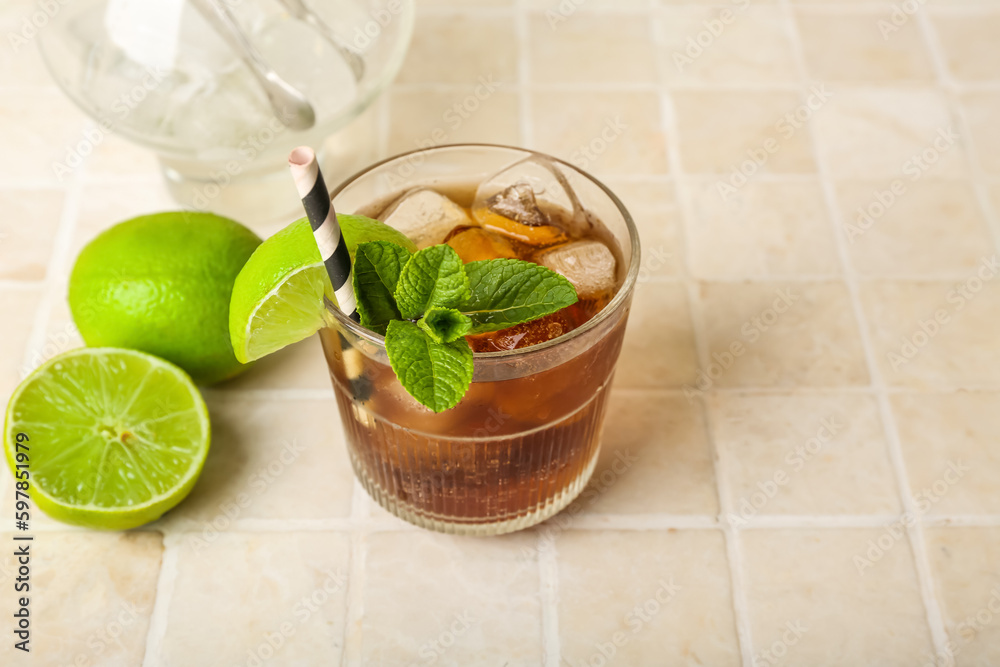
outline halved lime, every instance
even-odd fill
[[[4,432],[4,451],[10,468],[18,478],[27,469],[31,499],[43,512],[62,522],[94,528],[124,530],[155,520],[179,503],[192,489],[206,460],[210,439],[209,417],[205,403],[188,375],[175,365],[143,352],[113,348],[81,348],[57,356],[40,367],[19,385],[8,403]]]
[[[308,337],[324,326],[324,294],[336,304],[335,295],[307,220],[302,218],[268,238],[255,251],[236,278],[229,310],[231,342],[237,359],[243,363],[248,363]],[[360,216],[337,215],[343,236],[352,259],[358,243],[380,240],[394,242],[415,253],[416,247],[406,236],[381,222]]]

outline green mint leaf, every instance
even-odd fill
[[[454,308],[469,296],[469,281],[463,269],[463,263],[459,256],[449,245],[435,245],[419,251],[413,255],[402,271],[394,294],[397,305],[403,319],[416,320],[432,307]]]
[[[408,250],[394,243],[386,241],[362,242],[356,248],[353,269],[353,287],[362,326],[378,331],[383,330],[390,320],[400,319],[400,313],[393,296],[401,273],[411,256]]]
[[[455,309],[434,307],[428,310],[422,318],[416,324],[429,335],[436,343],[449,343],[462,337],[471,330],[472,323],[468,317]]]
[[[473,353],[467,342],[461,338],[448,343],[437,343],[415,323],[393,319],[388,325],[385,341],[391,367],[402,385],[415,400],[437,413],[451,408],[458,404],[469,388],[473,374]]]
[[[565,277],[547,268],[525,261],[514,259],[494,259],[472,262],[464,266],[471,285],[471,297],[459,307],[472,321],[472,334],[496,331],[543,317],[575,303],[578,299],[575,288]]]

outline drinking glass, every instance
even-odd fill
[[[545,157],[560,171],[587,211],[605,225],[624,265],[624,280],[609,304],[584,324],[556,339],[521,349],[475,354],[473,383],[461,404],[438,415],[417,403],[400,385],[389,364],[383,337],[351,321],[332,304],[327,303],[328,327],[320,332],[355,473],[371,497],[389,512],[421,527],[454,534],[493,535],[523,529],[546,519],[568,505],[583,490],[596,464],[607,400],[623,337],[638,269],[639,241],[633,221],[620,200],[598,180],[566,162]],[[380,162],[345,181],[332,194],[335,209],[343,213],[365,212],[414,186],[449,191],[471,186],[537,153],[513,147],[472,144],[442,146],[408,153]]]

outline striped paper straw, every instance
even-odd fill
[[[327,189],[314,152],[311,148],[303,146],[293,150],[289,157],[289,165],[321,255],[335,292],[339,307],[350,318],[359,321],[351,277],[351,261]]]

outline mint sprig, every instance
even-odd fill
[[[468,263],[464,268],[471,285],[471,296],[460,309],[472,320],[472,334],[496,331],[545,316],[577,301],[577,295],[574,287],[564,276],[542,266],[514,259],[493,259]],[[560,307],[553,309],[554,304]]]
[[[484,260],[463,265],[459,256],[451,247],[443,244],[421,250],[411,255],[406,249],[389,242],[378,241],[359,244],[356,252],[353,283],[362,325],[384,335],[391,367],[404,388],[418,402],[438,413],[456,406],[468,390],[473,376],[473,353],[464,335],[496,331],[543,317],[575,303],[578,294],[566,278],[551,270],[529,262],[513,259]]]
[[[394,295],[402,269],[409,262],[411,255],[407,249],[393,243],[384,241],[360,243],[356,250],[353,269],[353,286],[356,297],[357,306],[362,325],[380,333],[385,333],[386,326],[390,321],[402,319]]]
[[[448,308],[457,306],[469,296],[469,280],[464,271],[461,259],[454,249],[447,245],[437,245],[423,249],[414,254],[401,272],[395,295],[397,305],[403,319],[414,320],[420,318],[429,308],[438,307]]]
[[[461,339],[446,343],[435,342],[416,324],[406,321],[396,320],[389,322],[385,339],[391,366],[402,385],[415,399],[435,412],[441,412],[454,406],[461,400],[470,386],[473,374],[473,353],[467,342]]]
[[[453,308],[446,308],[434,307],[427,311],[416,324],[436,342],[441,343],[447,343],[455,341],[469,333],[472,328],[472,322],[468,316]]]

